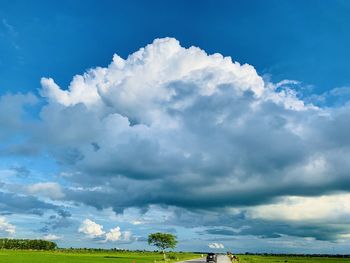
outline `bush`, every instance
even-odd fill
[[[168,258],[172,260],[178,260],[178,258],[176,254],[172,252],[168,253]]]

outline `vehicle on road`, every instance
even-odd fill
[[[214,253],[208,253],[206,258],[206,262],[214,262],[216,263],[217,261],[217,255]]]

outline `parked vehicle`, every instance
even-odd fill
[[[217,261],[217,255],[214,253],[208,253],[206,258],[206,262],[214,262],[216,263]]]

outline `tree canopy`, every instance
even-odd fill
[[[169,233],[165,233],[157,232],[158,233],[153,233],[148,236],[148,244],[153,245],[157,247],[163,251],[168,248],[175,248],[177,243],[178,243],[175,235]]]

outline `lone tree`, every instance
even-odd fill
[[[164,260],[166,259],[165,253],[165,249],[170,248],[175,248],[177,243],[176,236],[172,234],[168,233],[164,233],[158,232],[156,233],[150,234],[148,237],[148,244],[156,246],[158,249],[162,250],[163,254]]]

